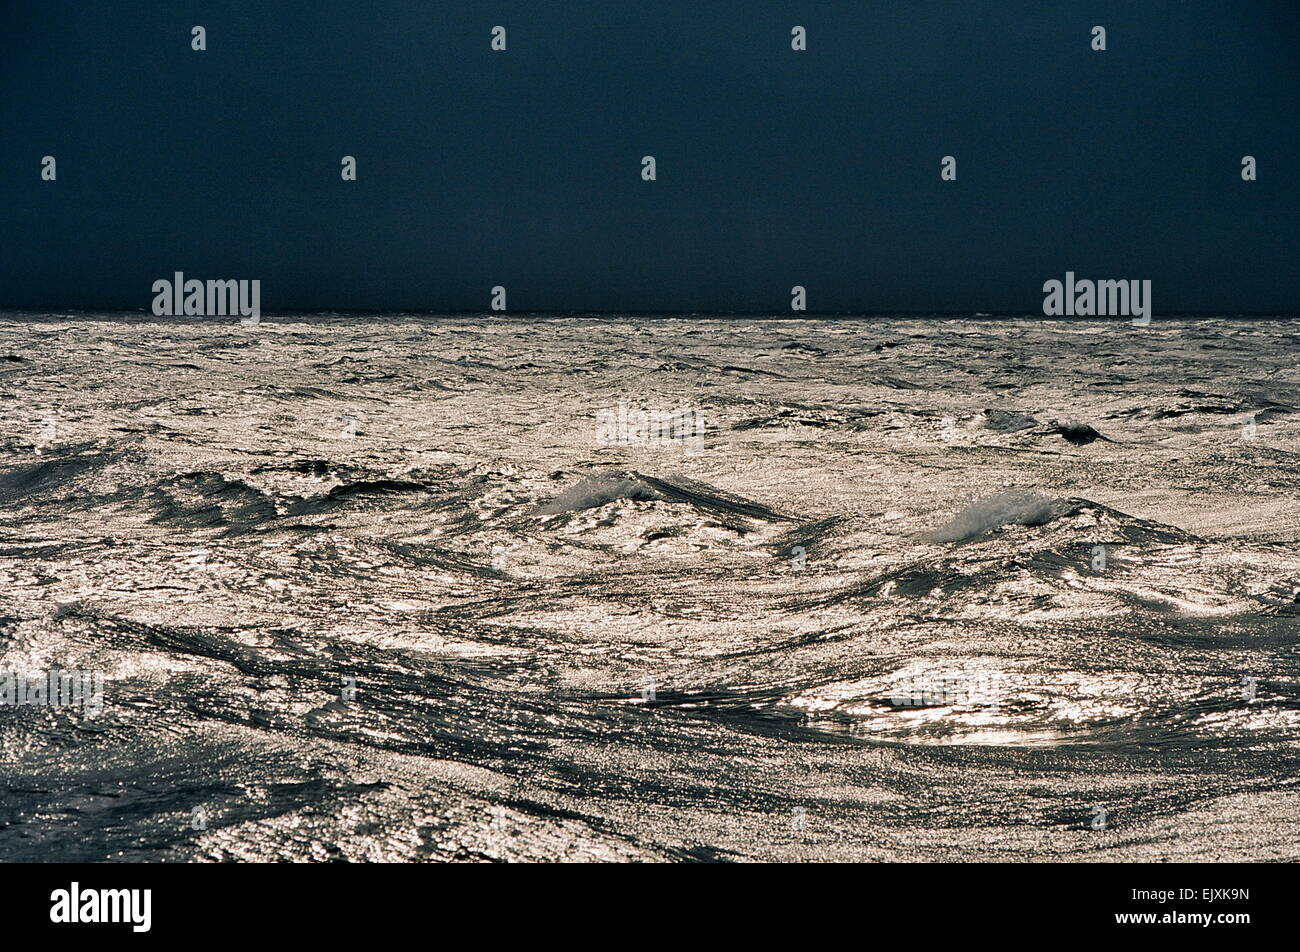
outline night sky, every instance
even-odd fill
[[[465,2],[41,2],[0,4],[0,307],[149,309],[155,278],[260,278],[263,310],[487,311],[492,286],[506,286],[510,312],[789,312],[791,286],[806,286],[809,312],[1041,312],[1044,281],[1073,271],[1083,278],[1151,279],[1155,313],[1300,312],[1300,2],[1147,2],[860,0],[853,2],[737,2],[717,0]],[[358,181],[340,179],[341,156],[357,157]],[[492,26],[507,27],[507,52],[489,49]],[[940,181],[940,158],[956,156],[957,181]],[[1242,181],[1241,156],[1257,157],[1258,181]],[[807,27],[808,51],[791,50],[792,26]],[[57,158],[57,181],[41,181],[41,156]],[[191,50],[191,26],[207,28],[207,51]],[[1107,51],[1090,49],[1092,26],[1107,28]],[[657,181],[641,180],[641,156],[657,159]]]

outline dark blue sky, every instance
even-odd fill
[[[1152,279],[1155,312],[1300,312],[1300,2],[858,0],[854,2],[734,2],[730,0],[427,2],[0,2],[0,307],[149,308],[152,281],[180,270],[195,278],[261,278],[263,309],[487,310],[492,285],[508,287],[510,311],[788,311],[791,285],[806,285],[810,312],[1041,311],[1043,281],[1063,277]],[[508,52],[489,50],[491,26],[508,28]],[[340,180],[342,155],[358,157],[358,181]],[[941,156],[957,157],[957,182],[940,181]],[[807,27],[808,51],[791,51],[790,28]],[[1090,50],[1090,28],[1106,26],[1108,51]],[[1258,181],[1241,181],[1240,158],[1257,157]],[[190,28],[207,27],[207,52],[190,50]],[[659,180],[642,182],[640,158],[655,155]],[[58,181],[41,182],[40,160],[57,157]]]

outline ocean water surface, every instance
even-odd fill
[[[0,325],[0,671],[34,677],[53,670],[102,674],[102,710],[52,703],[0,703],[0,860],[631,860],[956,861],[1271,860],[1300,858],[1300,347],[1292,320],[1159,320],[1142,329],[1118,321],[355,316],[273,316],[252,327],[220,319],[3,313]]]

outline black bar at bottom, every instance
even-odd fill
[[[7,936],[74,934],[81,938],[116,935],[127,940],[195,938],[206,940],[376,941],[411,931],[438,942],[428,929],[454,929],[466,939],[516,935],[538,942],[546,937],[640,942],[694,940],[716,933],[731,939],[780,920],[816,931],[831,928],[878,936],[901,928],[930,942],[989,936],[1042,940],[1047,934],[1181,937],[1192,930],[1228,943],[1263,924],[1276,931],[1290,919],[1281,868],[1262,865],[949,866],[760,867],[696,880],[700,872],[620,872],[577,869],[496,873],[471,868],[383,865],[168,865],[12,864],[0,867]]]

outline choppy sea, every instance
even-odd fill
[[[0,313],[0,860],[541,860],[1300,860],[1300,345],[1292,319],[1165,319],[1141,328],[1113,321],[470,317],[278,315],[250,327],[218,319]],[[32,689],[51,672],[82,681],[81,701]]]

